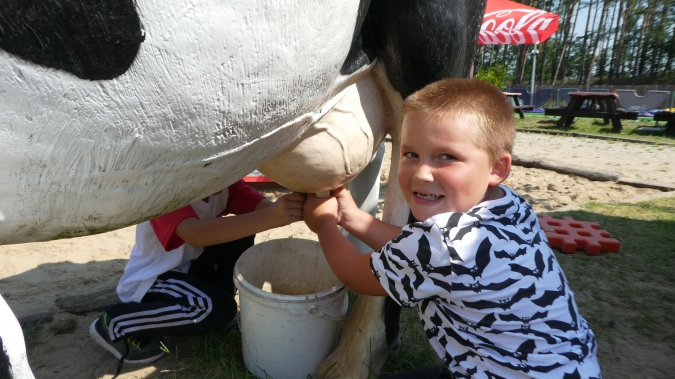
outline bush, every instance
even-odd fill
[[[477,79],[484,81],[493,85],[499,88],[503,88],[508,78],[507,69],[504,65],[496,65],[491,67],[481,69],[477,71],[474,77]]]

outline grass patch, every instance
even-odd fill
[[[24,339],[27,341],[32,339],[36,337],[38,332],[41,328],[43,325],[42,321],[37,321],[39,322],[32,323],[22,328],[23,336],[24,334]]]
[[[517,129],[533,129],[574,132],[612,137],[636,139],[660,143],[668,143],[675,144],[675,136],[666,136],[664,131],[649,131],[639,129],[646,126],[653,127],[657,124],[651,117],[639,117],[637,121],[627,120],[622,120],[622,124],[623,128],[621,133],[612,133],[612,124],[605,125],[603,119],[596,119],[577,117],[569,128],[558,128],[557,124],[559,117],[550,116],[534,113],[526,113],[525,119],[521,119],[516,116]],[[664,127],[666,122],[660,122],[659,126]]]
[[[52,324],[49,329],[53,334],[57,335],[66,334],[70,334],[74,332],[77,326],[77,318],[69,318],[62,321]]]
[[[28,348],[32,347],[41,342],[40,341],[37,336],[38,336],[38,332],[42,329],[43,323],[41,319],[40,321],[33,323],[29,324],[22,328],[23,336],[24,334],[24,339]]]
[[[256,377],[249,373],[243,361],[241,334],[239,328],[231,328],[217,333],[191,337],[192,349],[190,356],[181,360],[180,378],[221,379],[256,379]]]
[[[423,367],[442,366],[442,362],[431,346],[426,336],[416,308],[403,308],[401,313],[400,322],[400,329],[401,347],[389,355],[382,369],[380,377],[385,377],[394,373]]]
[[[662,342],[675,350],[675,196],[634,204],[621,204],[611,205],[591,203],[584,206],[581,210],[551,213],[552,217],[570,216],[577,220],[597,222],[622,243],[619,253],[604,253],[600,256],[587,256],[582,253],[568,254],[556,254],[575,293],[580,311],[590,324],[596,335],[619,345],[619,328],[624,328],[648,340]]]

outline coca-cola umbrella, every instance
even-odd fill
[[[478,40],[478,45],[492,45],[535,44],[542,43],[558,30],[558,15],[508,0],[488,0],[485,13]]]
[[[558,15],[508,0],[488,0],[485,13],[478,40],[478,45],[506,45],[537,44],[545,42],[550,36],[558,30]],[[533,96],[534,90],[534,75],[536,63],[536,46],[533,55],[531,90]]]

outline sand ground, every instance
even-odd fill
[[[31,314],[50,311],[55,312],[52,321],[44,323],[27,337],[29,361],[37,378],[111,378],[118,364],[114,358],[95,344],[88,336],[88,326],[99,314],[74,315],[58,310],[54,302],[58,295],[85,288],[96,288],[116,282],[120,277],[133,242],[134,226],[98,235],[48,242],[0,246],[0,291],[19,318]],[[542,158],[563,164],[567,163],[590,168],[616,171],[623,177],[671,184],[675,185],[675,146],[655,146],[635,143],[609,142],[601,140],[519,133],[514,153],[519,157]],[[589,201],[605,203],[638,201],[660,196],[674,196],[673,192],[667,193],[608,182],[599,182],[545,170],[515,167],[506,184],[518,191],[531,202],[537,212],[569,209]],[[256,242],[277,238],[297,237],[314,239],[314,235],[300,222],[286,227],[258,234]],[[120,378],[143,378],[152,377],[171,367],[173,360],[165,358],[153,365],[142,367],[126,366]],[[654,347],[651,363],[660,365],[661,372],[670,372],[675,378],[675,364],[671,358],[673,352]],[[641,377],[635,371],[635,363],[626,359],[612,363],[613,372],[625,372],[627,377]],[[278,195],[283,189],[268,186],[260,190],[271,197]],[[384,189],[389,175],[385,166],[382,176]],[[640,345],[649,348],[649,341],[636,341],[636,346]],[[185,352],[179,349],[177,353],[179,360]],[[185,347],[185,340],[178,340],[179,346]]]

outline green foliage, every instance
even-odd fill
[[[431,346],[425,332],[416,308],[403,308],[401,312],[400,321],[400,336],[401,345],[388,356],[379,378],[386,377],[395,373],[424,367],[441,367],[443,363]],[[369,379],[378,378],[371,373]]]
[[[255,376],[249,373],[243,361],[242,340],[240,329],[233,326],[217,333],[195,336],[190,337],[192,343],[191,350],[191,354],[181,360],[174,372],[180,371],[179,378],[222,379],[255,379]]]
[[[486,82],[491,84],[499,88],[503,88],[508,78],[507,70],[506,66],[502,65],[497,65],[490,67],[482,68],[475,74],[475,78]]]
[[[22,329],[25,341],[28,348],[35,346],[39,342],[38,337],[38,333],[44,324],[42,319],[37,322],[31,323],[22,327]]]
[[[633,78],[628,72],[613,80],[613,84],[620,85],[652,85],[656,84],[661,85],[671,85],[675,84],[675,69],[670,71],[664,71],[658,72],[653,75],[648,73],[641,75],[637,75],[633,84]],[[598,84],[598,78],[594,77],[589,80],[589,84]]]

